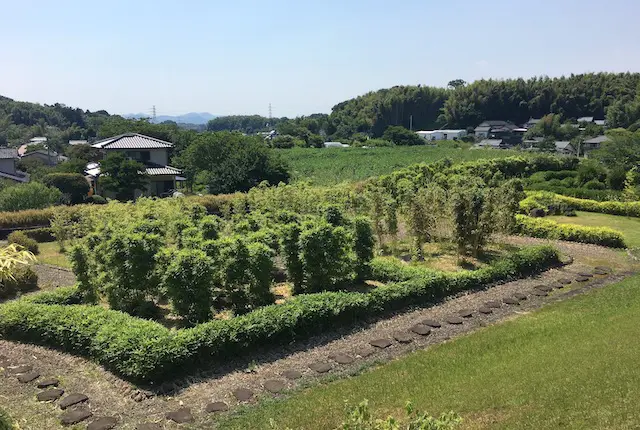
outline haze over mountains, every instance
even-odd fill
[[[207,112],[202,112],[198,113],[194,112],[190,112],[182,115],[173,116],[165,115],[158,115],[156,118],[155,123],[161,123],[165,121],[173,121],[177,123],[204,125],[210,120],[217,117],[217,115],[214,115]],[[136,114],[130,114],[122,115],[126,118],[135,119],[145,118],[149,118],[152,116],[147,113],[138,113]]]

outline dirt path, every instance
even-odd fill
[[[60,385],[68,392],[78,392],[88,395],[90,409],[94,416],[115,416],[121,429],[135,429],[141,423],[158,423],[160,428],[171,429],[180,427],[174,422],[166,419],[166,413],[188,406],[197,426],[208,426],[215,415],[206,412],[207,408],[228,406],[232,409],[241,402],[236,397],[248,396],[253,403],[262,397],[284,395],[276,392],[294,389],[313,384],[320,380],[358,373],[368,367],[447,340],[490,324],[528,312],[550,302],[562,299],[589,289],[615,282],[636,268],[624,252],[573,243],[555,243],[561,250],[574,258],[574,263],[563,268],[550,270],[536,277],[498,285],[485,290],[457,296],[431,308],[409,310],[370,324],[363,323],[359,328],[329,333],[273,351],[258,352],[248,359],[229,364],[229,369],[219,369],[217,374],[202,375],[183,381],[182,385],[164,386],[170,393],[146,398],[146,394],[86,360],[34,346],[0,341],[0,355],[6,357],[5,365],[31,365],[44,377],[54,376],[60,379]],[[58,419],[62,413],[55,403],[37,403],[34,396],[39,392],[34,383],[23,384],[5,372],[5,377],[0,376],[0,404],[20,419],[21,429],[61,429]],[[579,273],[592,272],[594,266],[607,266],[613,269],[613,275],[596,276],[585,282],[576,282]],[[442,325],[432,329],[429,335],[417,334],[410,329],[426,319],[434,319]],[[573,280],[572,284],[551,292],[549,296],[537,296],[538,285],[559,287],[559,279]],[[448,324],[447,319],[466,309],[473,313],[469,318],[462,318],[462,324]],[[479,309],[489,300],[503,303],[488,314],[479,313]],[[544,241],[526,238],[506,238],[510,243],[528,245]],[[503,302],[506,297],[513,298],[516,293],[526,294],[527,299],[509,306]],[[390,344],[385,348],[376,348],[369,343],[374,340],[384,340]],[[422,324],[418,331],[424,333]]]
[[[31,266],[38,276],[38,284],[41,289],[52,288],[63,286],[70,286],[75,284],[76,280],[75,276],[71,270],[47,264],[36,264]]]

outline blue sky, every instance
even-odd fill
[[[105,109],[113,113],[148,112],[154,104],[158,113],[172,115],[194,111],[207,111],[216,114],[267,114],[271,102],[274,116],[291,116],[329,111],[336,103],[369,91],[403,84],[444,85],[453,78],[465,79],[549,76],[592,71],[640,71],[640,0],[540,0],[536,2],[515,0],[398,0],[325,0],[321,2],[294,0],[176,1],[8,0],[0,4],[0,94],[19,100],[46,103],[58,102],[91,110]]]

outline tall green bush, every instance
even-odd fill
[[[343,227],[335,227],[324,220],[305,221],[300,237],[300,250],[305,276],[303,291],[307,293],[335,289],[341,286],[350,279],[351,270],[349,236],[347,230]]]
[[[62,194],[59,190],[37,182],[31,182],[24,184],[16,185],[0,190],[0,211],[20,211],[30,209],[39,209],[54,205],[59,203],[62,196]]]
[[[357,217],[354,221],[354,239],[355,267],[356,281],[364,281],[370,274],[370,263],[374,256],[374,251],[375,241],[372,227],[369,219],[362,217]]]
[[[71,205],[83,202],[89,193],[90,187],[88,181],[82,174],[76,173],[51,173],[43,176],[43,183],[48,186],[58,188]]]
[[[213,302],[214,274],[214,262],[203,251],[190,249],[176,252],[172,255],[171,262],[164,273],[163,280],[163,287],[171,301],[174,312],[181,316],[189,323],[199,323],[211,319]]]

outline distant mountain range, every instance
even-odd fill
[[[213,115],[207,112],[195,113],[197,112],[191,112],[183,115],[173,116],[164,115],[160,115],[156,117],[155,123],[161,123],[167,121],[173,121],[177,123],[193,124],[202,125],[206,124],[210,120],[217,117],[216,115]],[[130,119],[151,118],[151,114],[142,113],[136,114],[128,114],[122,116]]]

